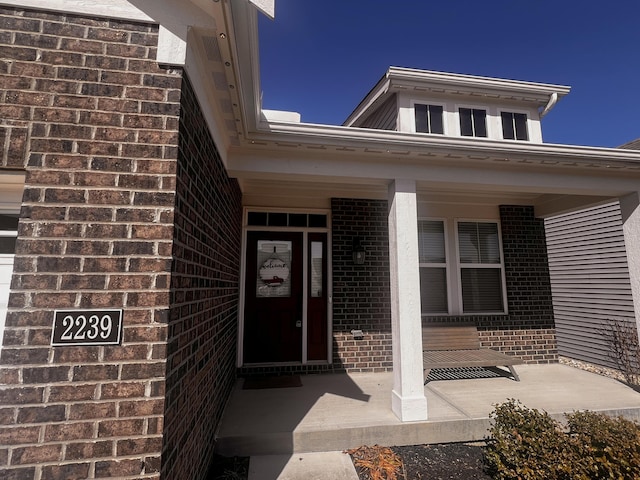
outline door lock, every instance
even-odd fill
[[[296,321],[296,326],[297,328],[301,328],[302,326],[302,322],[303,321],[300,320]]]

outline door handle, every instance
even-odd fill
[[[301,328],[302,326],[302,322],[303,321],[300,320],[296,321],[296,326],[297,328]]]

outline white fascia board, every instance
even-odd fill
[[[240,106],[242,110],[241,116],[245,132],[256,131],[262,116],[258,36],[258,24],[257,9],[245,0],[229,0],[230,10],[226,18],[232,18],[232,23],[227,25],[227,29],[231,30],[234,41],[232,55],[235,74],[237,81],[236,88],[241,99]]]
[[[350,149],[367,149],[391,154],[395,151],[418,152],[422,151],[440,154],[450,154],[463,156],[513,159],[518,158],[596,164],[604,166],[631,167],[640,167],[640,151],[620,149],[569,145],[506,141],[469,137],[451,137],[380,130],[339,126],[269,122],[264,132],[253,133],[248,140],[279,143],[319,145]]]
[[[569,93],[571,88],[567,86],[487,77],[422,70],[397,67],[390,67],[387,75],[394,85],[410,85],[414,86],[425,85],[438,85],[444,88],[463,88],[471,92],[479,92],[485,90],[490,90],[498,93],[502,92],[506,95],[516,93],[525,96],[529,95],[547,97],[556,92],[560,98]]]

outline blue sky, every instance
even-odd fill
[[[260,17],[260,58],[264,108],[300,112],[303,122],[340,125],[391,65],[396,66],[572,86],[572,90],[543,120],[544,142],[553,143],[615,147],[640,137],[640,0],[487,0],[323,0],[276,0],[276,20]]]

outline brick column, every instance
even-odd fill
[[[11,148],[5,148],[2,166],[25,169],[26,180],[18,234],[14,274],[0,364],[0,469],[7,478],[70,479],[105,477],[128,479],[159,478],[163,434],[167,328],[172,255],[181,72],[162,69],[155,62],[158,33],[157,26],[0,7],[1,94],[0,115],[6,126],[1,132],[11,135]],[[124,338],[120,346],[50,347],[54,309],[116,308],[124,310]]]

